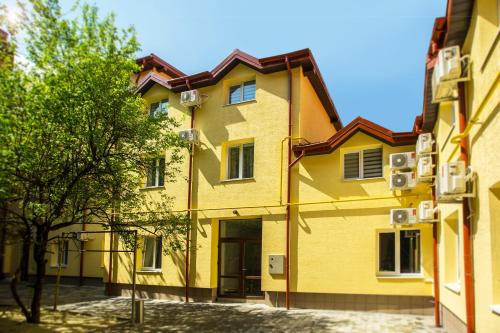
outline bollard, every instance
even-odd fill
[[[144,322],[144,300],[142,299],[138,299],[140,300],[135,300],[134,305],[134,312],[135,314],[134,323],[139,324],[145,323]]]

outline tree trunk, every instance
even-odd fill
[[[20,268],[18,268],[14,274],[14,275],[11,281],[10,286],[11,292],[15,301],[21,309],[22,313],[26,316],[27,321],[30,316],[30,314],[26,307],[22,301],[17,291],[17,285],[19,278],[20,272]]]
[[[21,269],[20,280],[23,281],[28,281],[29,275],[29,262],[31,243],[31,232],[27,230],[23,236],[23,239],[22,248],[20,268]]]
[[[31,316],[26,320],[30,323],[40,323],[40,312],[44,279],[45,275],[46,265],[46,261],[45,256],[46,252],[46,248],[48,240],[48,229],[41,226],[37,226],[36,233],[36,241],[34,245],[34,258],[36,265],[36,274],[34,284],[34,289],[32,301],[31,306]]]

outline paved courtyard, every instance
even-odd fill
[[[145,300],[145,324],[131,326],[127,321],[130,311],[130,298],[122,297],[107,297],[103,295],[103,289],[98,287],[87,287],[61,286],[61,296],[59,310],[88,316],[90,321],[94,317],[102,318],[117,319],[122,321],[105,329],[99,329],[98,332],[190,332],[194,331],[211,332],[384,332],[404,333],[445,332],[433,327],[433,318],[428,316],[422,316],[346,311],[304,310],[287,310],[272,308],[259,304],[234,304],[186,303],[161,300]],[[7,285],[3,282],[0,286],[0,305],[8,306],[13,304]],[[44,303],[48,307],[53,303],[53,287],[49,285],[45,291]],[[21,287],[21,294],[24,298],[28,297],[29,288]]]

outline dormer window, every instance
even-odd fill
[[[242,82],[241,84],[232,86],[229,89],[229,95],[228,104],[235,104],[247,101],[255,100],[256,92],[256,83],[255,79],[250,81]]]
[[[162,114],[168,114],[168,104],[169,100],[168,99],[164,99],[159,102],[153,103],[150,105],[150,109],[149,113],[150,117],[158,117]]]

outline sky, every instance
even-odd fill
[[[117,25],[124,28],[131,25],[135,27],[141,47],[138,57],[153,53],[187,74],[192,74],[212,69],[231,52],[236,48],[260,58],[306,48],[311,49],[344,125],[360,115],[394,131],[408,131],[412,129],[415,116],[421,114],[423,95],[425,58],[435,17],[445,15],[446,0],[369,0],[347,1],[329,0],[256,0],[248,1],[226,0],[140,0],[95,0],[88,2],[99,7],[102,15],[115,12]],[[74,1],[70,0],[60,0],[64,10],[69,11]],[[7,4],[12,4],[15,0],[6,0]]]

